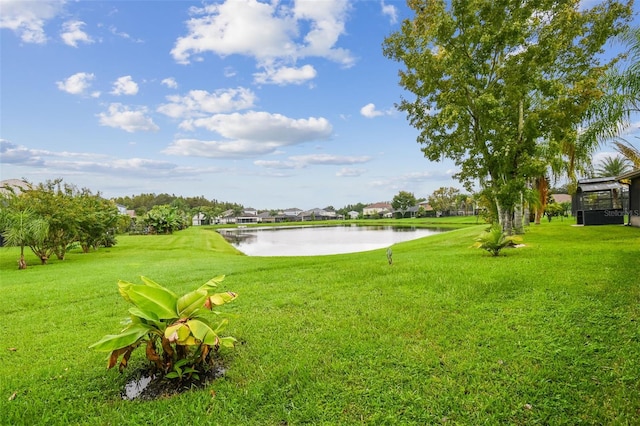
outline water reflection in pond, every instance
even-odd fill
[[[218,231],[229,242],[245,254],[253,256],[310,256],[359,252],[383,248],[400,242],[407,241],[446,231],[444,229],[389,226],[354,226],[347,226],[269,227],[250,228],[219,229]]]

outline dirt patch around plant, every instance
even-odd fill
[[[168,398],[187,391],[198,389],[202,389],[215,380],[224,376],[226,369],[222,364],[215,364],[203,372],[199,372],[198,376],[185,377],[181,379],[169,379],[159,374],[152,367],[135,369],[121,394],[123,400],[153,400],[161,398]]]

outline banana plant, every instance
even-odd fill
[[[215,287],[224,280],[224,276],[217,276],[195,290],[180,296],[147,277],[141,277],[142,285],[120,280],[118,284],[119,293],[125,300],[134,306],[129,309],[130,319],[126,328],[118,334],[108,335],[89,347],[99,351],[109,352],[107,368],[112,368],[119,363],[119,371],[125,369],[134,350],[144,345],[147,359],[153,363],[161,373],[165,375],[178,364],[183,371],[185,365],[194,370],[196,366],[204,365],[212,351],[216,351],[221,347],[233,347],[236,339],[230,336],[220,337],[228,322],[226,318],[215,321],[203,315],[208,311],[221,315],[215,308],[236,299],[237,294],[232,292],[215,293]]]

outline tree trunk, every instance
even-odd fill
[[[499,201],[496,201],[497,210],[498,214],[499,222],[502,228],[504,233],[508,235],[513,235],[513,211],[510,209],[502,206]]]
[[[515,234],[524,234],[523,217],[523,195],[521,194],[520,200],[514,208],[514,221],[513,225]]]
[[[19,268],[19,270],[22,270],[27,268],[27,265],[24,256],[24,246],[21,246],[21,248],[20,257],[18,262]]]

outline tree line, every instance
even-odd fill
[[[115,203],[96,194],[85,188],[80,188],[57,179],[34,185],[28,184],[23,188],[5,187],[0,198],[0,234],[3,240],[3,245],[20,246],[19,268],[23,270],[27,267],[24,255],[25,248],[29,248],[40,260],[42,264],[46,264],[50,257],[54,255],[62,261],[71,247],[80,246],[85,253],[103,246],[113,246],[116,242],[115,236],[118,226],[127,226],[128,218],[120,215]]]

